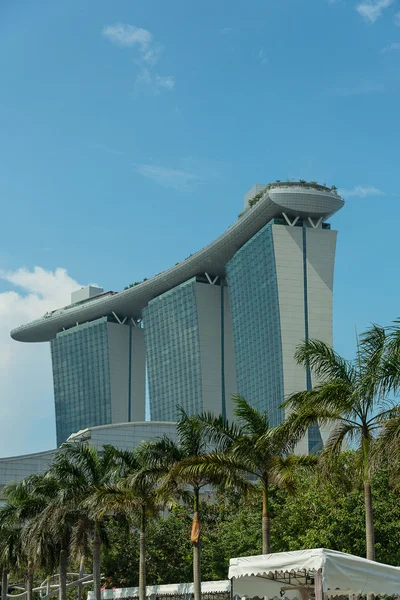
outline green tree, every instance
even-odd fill
[[[192,551],[190,539],[187,534],[192,518],[190,511],[183,506],[173,507],[165,516],[161,515],[155,520],[149,520],[146,532],[146,576],[148,585],[164,584],[190,581],[192,574]],[[132,527],[129,521],[115,517],[107,526],[108,547],[104,549],[102,566],[107,582],[107,586],[138,586],[140,549],[137,529]]]
[[[101,453],[93,446],[86,443],[79,443],[71,442],[63,445],[57,454],[51,467],[51,472],[53,476],[63,482],[63,487],[70,492],[64,496],[64,509],[75,513],[75,523],[71,541],[75,551],[79,551],[83,554],[87,554],[89,546],[89,540],[92,540],[93,576],[95,600],[101,600],[101,546],[104,529],[103,522],[105,518],[91,513],[88,507],[91,503],[92,497],[98,493],[98,489],[113,482],[116,474],[115,467],[115,448],[109,445],[104,446]]]
[[[2,574],[1,587],[1,600],[7,600],[8,586],[8,576],[10,570],[17,570],[19,558],[21,553],[20,543],[21,535],[21,526],[14,523],[10,525],[6,520],[4,513],[1,509],[0,512],[0,562]]]
[[[299,469],[295,474],[296,495],[287,494],[285,489],[271,486],[269,493],[269,508],[271,523],[271,552],[296,550],[313,547],[327,547],[361,556],[365,555],[364,494],[359,452],[347,451],[341,454],[328,473],[318,468],[311,471]],[[258,495],[250,495],[244,503],[241,494],[216,493],[209,499],[200,501],[202,520],[202,573],[204,580],[226,579],[230,557],[260,554],[262,550],[262,539],[260,523],[260,482]],[[176,506],[166,515],[149,522],[147,533],[147,577],[150,584],[162,584],[189,581],[192,575],[192,558],[190,538],[186,535],[192,519],[192,511],[184,506]],[[378,561],[396,565],[400,563],[400,505],[395,481],[391,477],[390,466],[381,465],[372,478],[373,500],[375,509],[376,556]],[[139,539],[122,521],[113,519],[108,525],[109,547],[104,549],[103,570],[108,579],[108,586],[136,586],[138,579],[139,557]]]
[[[101,520],[108,515],[124,515],[133,524],[138,524],[140,538],[139,551],[140,555],[139,562],[139,600],[146,600],[146,534],[149,519],[156,517],[167,501],[166,490],[160,487],[160,474],[156,469],[147,467],[147,446],[139,446],[134,452],[114,449],[114,457],[117,478],[115,482],[105,482],[97,486],[93,494],[88,497],[87,504],[92,518]]]
[[[205,429],[201,426],[198,417],[188,416],[184,410],[180,408],[180,417],[177,423],[177,441],[175,442],[166,437],[161,438],[156,442],[147,444],[147,460],[150,467],[158,472],[163,471],[165,475],[164,486],[172,495],[179,495],[185,499],[187,495],[181,490],[186,489],[191,490],[193,512],[191,534],[190,538],[192,543],[193,553],[193,568],[194,600],[201,600],[201,512],[200,495],[207,487],[218,485],[223,482],[229,486],[234,476],[225,477],[226,473],[221,470],[207,473],[191,468],[191,461],[200,459],[206,454],[209,448],[207,435]],[[247,485],[242,481],[243,486]]]
[[[321,456],[322,462],[329,466],[340,454],[344,441],[358,450],[364,490],[366,553],[368,559],[375,560],[375,542],[372,500],[371,478],[373,470],[372,452],[375,440],[383,423],[393,417],[395,409],[388,403],[382,383],[382,375],[387,359],[387,336],[384,328],[373,326],[361,336],[356,357],[352,361],[344,359],[325,343],[315,340],[303,344],[297,349],[295,357],[299,364],[311,370],[319,382],[312,390],[292,394],[284,403],[284,407],[290,410],[290,416],[282,428],[283,433],[288,433],[298,439],[302,438],[311,424],[330,425],[331,431]]]
[[[44,491],[44,485],[45,475],[33,475],[17,483],[11,483],[5,487],[4,492],[6,503],[0,510],[0,563],[25,578],[26,600],[32,600],[33,588],[34,569],[38,567],[52,568],[56,567],[58,561],[57,550],[51,542],[47,540],[42,544],[35,545],[32,534],[32,524],[34,520],[44,509],[48,501],[47,495]]]
[[[75,490],[68,485],[66,481],[55,476],[51,469],[38,478],[34,493],[44,499],[41,508],[29,523],[29,544],[32,550],[32,554],[44,557],[41,562],[41,566],[46,569],[46,573],[53,573],[58,567],[59,575],[59,600],[67,600],[67,575],[71,546],[74,530],[82,517],[82,509],[74,505]]]
[[[218,479],[235,485],[234,479],[244,475],[260,483],[260,490],[255,484],[247,488],[256,493],[261,492],[262,502],[262,551],[265,555],[270,552],[270,529],[269,494],[271,486],[282,487],[289,493],[293,493],[295,489],[294,473],[298,467],[311,468],[315,465],[315,458],[311,456],[296,456],[289,454],[293,444],[292,438],[280,429],[270,426],[268,414],[259,412],[240,396],[234,396],[236,422],[231,424],[225,419],[208,414],[199,417],[202,429],[215,447],[215,451],[186,462],[185,466],[189,474]]]

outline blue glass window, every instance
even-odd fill
[[[245,397],[258,410],[268,412],[271,426],[275,426],[281,423],[284,417],[283,410],[279,408],[283,401],[283,371],[278,294],[274,250],[271,224],[267,224],[237,252],[227,265],[227,274],[232,312],[234,340],[238,393]]]
[[[88,427],[111,423],[111,398],[108,351],[107,318],[105,317],[90,323],[83,324],[61,333],[51,342],[56,420],[57,444],[63,443],[71,434]]]
[[[195,288],[196,279],[192,279],[152,300],[143,311],[147,366],[148,374],[151,420],[160,421],[176,421],[177,414],[176,407],[181,406],[190,414],[196,414],[202,411],[202,399],[200,357],[200,345]]]

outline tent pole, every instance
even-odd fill
[[[322,583],[322,570],[318,569],[315,574],[314,581],[314,588],[315,600],[324,600],[323,586]]]

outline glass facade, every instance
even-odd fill
[[[267,224],[237,252],[227,265],[227,273],[232,313],[238,393],[242,395],[258,410],[268,412],[271,426],[275,426],[283,422],[284,417],[283,410],[279,408],[284,399],[283,384],[283,371],[278,293],[273,240],[271,224]]]
[[[181,406],[190,414],[195,414],[202,411],[202,397],[200,355],[200,342],[195,287],[197,279],[194,278],[156,298],[150,301],[147,307],[143,311],[147,366],[149,387],[151,420],[162,421],[174,421],[177,415],[176,406]]]
[[[57,446],[65,441],[69,435],[87,427],[111,423],[111,394],[108,343],[107,317],[81,325],[58,334],[56,338],[51,342],[57,439]]]

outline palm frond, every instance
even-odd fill
[[[385,328],[374,324],[362,334],[358,346],[358,364],[360,365],[363,372],[369,372],[378,373],[381,365],[382,359],[386,350],[387,333]]]
[[[354,388],[345,381],[338,379],[331,379],[317,385],[311,390],[294,393],[287,397],[282,407],[299,413],[303,411],[308,412],[311,410],[318,411],[322,413],[331,413],[339,416],[343,414],[348,414],[353,412],[357,405],[357,399]]]
[[[261,413],[249,403],[246,399],[239,395],[233,395],[232,398],[235,404],[234,412],[239,421],[242,431],[249,434],[256,435],[261,435],[269,429],[268,413]]]
[[[89,512],[89,515],[92,519],[101,521],[107,515],[130,514],[141,506],[141,499],[134,495],[131,490],[126,487],[123,481],[115,485],[107,484],[100,486],[93,491],[92,495],[87,498],[85,505]]]
[[[171,476],[184,484],[193,486],[218,485],[222,484],[226,487],[236,489],[246,494],[251,488],[252,484],[245,478],[245,474],[249,473],[256,476],[258,474],[248,471],[248,466],[235,459],[231,454],[213,453],[198,457],[189,457],[181,461],[174,466],[171,471]]]
[[[272,428],[267,431],[257,439],[254,446],[257,452],[261,457],[269,454],[286,455],[293,451],[296,441],[293,437],[292,432],[289,427],[280,425]]]
[[[226,452],[234,443],[237,438],[242,435],[242,428],[236,423],[230,423],[222,415],[216,416],[214,413],[208,412],[200,414],[197,418],[199,423],[210,443],[216,451]]]
[[[184,455],[182,450],[177,443],[170,439],[168,436],[164,435],[163,437],[157,438],[153,441],[142,442],[138,450],[142,461],[150,467],[157,469],[161,468],[166,470],[173,464],[182,459]]]
[[[95,483],[99,480],[101,471],[100,458],[99,453],[96,447],[86,442],[71,442],[63,444],[62,449],[64,447],[65,455],[73,461],[85,474],[87,479]]]
[[[397,395],[400,388],[400,320],[398,319],[392,323],[392,325],[386,328],[386,346],[384,356],[382,360],[380,380],[382,393],[385,394],[393,393]]]
[[[315,425],[323,426],[328,425],[337,421],[341,418],[340,412],[333,412],[324,408],[320,408],[307,400],[302,406],[300,398],[300,406],[297,410],[293,410],[289,415],[284,423],[276,428],[278,436],[280,432],[284,439],[288,440],[286,446],[291,452],[295,447],[305,436],[310,426]],[[295,394],[301,396],[303,395],[312,397],[313,393],[308,391]]]
[[[198,420],[195,416],[189,416],[182,407],[177,407],[180,415],[176,425],[176,428],[178,436],[178,444],[184,456],[197,456],[207,452],[207,441],[202,428]]]
[[[400,461],[400,416],[399,414],[400,408],[397,408],[396,413],[394,413],[392,417],[385,420],[381,423],[380,435],[374,446],[372,451],[374,463],[379,464],[384,459],[388,460],[393,463],[396,463]]]
[[[278,455],[274,455],[270,457],[268,468],[268,482],[279,488],[284,489],[291,494],[295,492],[295,478],[293,465],[288,459]]]
[[[321,455],[321,461],[323,462],[326,457],[337,458],[343,449],[343,445],[347,437],[349,437],[358,428],[352,423],[345,420],[338,420],[332,423],[333,427],[325,444],[324,450]]]
[[[331,379],[337,379],[341,380],[349,385],[353,384],[355,376],[354,368],[351,362],[345,359],[335,352],[331,346],[321,341],[312,339],[300,345],[295,352],[295,360],[301,365],[305,367],[309,366],[316,377],[326,380]]]

